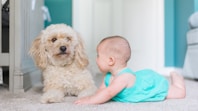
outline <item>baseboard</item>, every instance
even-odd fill
[[[14,72],[14,88],[13,92],[15,93],[19,93],[24,92],[31,88],[34,85],[41,81],[41,74],[40,70],[39,70],[35,68],[31,68],[33,69],[28,69],[27,71],[27,69],[24,71],[18,70]]]
[[[183,73],[183,69],[182,68],[170,67],[162,67],[164,68],[160,68],[158,71],[159,73],[165,76],[169,76],[171,71],[175,71],[181,74]]]
[[[40,70],[35,70],[35,71],[24,74],[23,79],[23,85],[24,91],[26,91],[36,84],[40,82],[41,82],[41,74]]]

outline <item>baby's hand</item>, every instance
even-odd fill
[[[90,97],[84,97],[82,98],[81,98],[75,101],[74,103],[79,105],[84,104],[91,104],[90,99]]]

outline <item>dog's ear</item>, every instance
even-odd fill
[[[41,43],[41,36],[43,35],[39,35],[33,42],[30,48],[29,54],[32,56],[37,66],[42,70],[44,70],[46,68],[47,64],[47,56],[45,52],[45,49],[44,44]]]
[[[83,41],[79,35],[78,38],[78,42],[79,42],[75,48],[75,62],[79,68],[83,69],[87,67],[89,63],[87,56],[85,52]]]

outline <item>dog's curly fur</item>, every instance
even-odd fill
[[[46,30],[41,31],[40,35],[34,40],[30,49],[30,54],[34,59],[36,64],[42,71],[44,88],[43,89],[44,93],[42,97],[41,98],[41,102],[43,103],[47,103],[60,102],[64,100],[64,96],[67,95],[72,95],[80,97],[90,95],[94,93],[96,89],[93,79],[91,74],[87,68],[88,64],[88,60],[86,55],[84,49],[83,43],[81,37],[69,26],[65,24],[53,24],[49,26],[45,29]]]

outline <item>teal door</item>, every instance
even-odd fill
[[[182,68],[184,63],[185,56],[187,47],[186,40],[186,34],[189,30],[188,18],[189,18],[191,14],[195,11],[196,7],[194,6],[197,6],[196,3],[197,0],[164,0],[165,4],[165,45],[165,66],[168,67],[178,67]]]
[[[72,26],[72,0],[45,0],[45,4],[48,8],[51,16],[51,22],[45,21],[45,27],[46,27],[51,24],[62,23],[68,24],[68,25]]]

